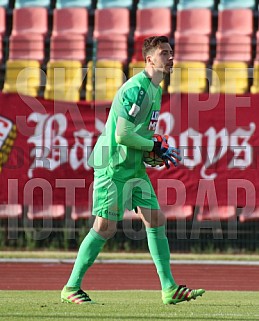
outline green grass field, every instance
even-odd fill
[[[91,320],[95,321],[116,320],[138,320],[142,321],[147,320],[173,320],[178,321],[189,320],[202,321],[213,320],[234,320],[238,321],[251,320],[259,320],[259,292],[223,292],[209,291],[195,301],[181,303],[177,305],[164,306],[161,302],[160,291],[89,291],[90,297],[100,303],[96,304],[82,305],[69,304],[60,302],[59,297],[60,293],[57,291],[0,291],[0,320],[9,320],[13,321],[46,320]]]
[[[191,260],[189,261],[197,260],[209,260],[248,261],[259,261],[259,254],[248,254],[226,253],[220,254],[214,253],[210,254],[176,253],[171,253],[171,260]],[[61,259],[59,260],[68,259],[75,259],[78,251],[52,251],[48,250],[28,251],[13,251],[0,251],[0,258],[4,259],[17,258],[24,258]],[[101,252],[98,257],[99,260],[120,259],[128,259],[126,260],[137,259],[139,260],[144,259],[151,259],[150,254],[146,252],[144,253],[117,252]]]

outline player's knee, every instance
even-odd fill
[[[111,228],[106,229],[108,230],[103,231],[104,235],[105,238],[108,239],[112,238],[116,233],[117,231],[117,227],[113,227]]]
[[[158,227],[164,225],[165,225],[166,221],[166,219],[163,213],[159,210],[158,211],[154,211],[151,216],[150,227]]]
[[[166,219],[163,213],[159,210],[149,210],[141,208],[141,212],[138,212],[138,213],[146,227],[158,227],[166,224]]]
[[[94,227],[95,231],[103,237],[107,239],[112,238],[115,234],[117,230],[117,222],[109,220],[99,217],[97,217],[94,223]]]

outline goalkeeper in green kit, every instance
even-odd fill
[[[164,304],[174,304],[184,301],[188,301],[202,295],[205,291],[201,289],[193,290],[183,285],[177,285],[171,273],[170,262],[170,254],[168,242],[165,231],[165,224],[166,220],[160,209],[157,198],[147,174],[143,160],[144,151],[154,151],[164,162],[168,169],[172,163],[175,167],[180,159],[179,150],[168,145],[166,137],[154,135],[161,105],[162,90],[159,84],[163,79],[165,75],[171,72],[173,65],[173,53],[167,37],[163,36],[145,38],[143,45],[143,56],[146,63],[145,69],[127,81],[118,91],[114,98],[105,128],[98,140],[89,159],[89,164],[94,170],[93,213],[96,217],[93,226],[81,244],[72,272],[68,281],[61,293],[61,301],[78,304],[93,303],[88,294],[81,289],[82,280],[87,270],[94,262],[107,240],[116,234],[117,222],[123,219],[124,209],[135,210],[145,225],[149,250],[157,270],[162,290],[162,300]]]

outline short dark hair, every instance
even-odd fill
[[[146,58],[149,53],[160,46],[161,43],[169,43],[169,41],[168,37],[164,36],[152,36],[145,39],[144,40],[142,50],[142,54],[145,62],[146,60]]]

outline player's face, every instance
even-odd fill
[[[173,51],[169,43],[161,43],[160,45],[154,52],[150,58],[154,69],[162,71],[165,74],[170,74],[168,73],[172,72],[173,64]]]

